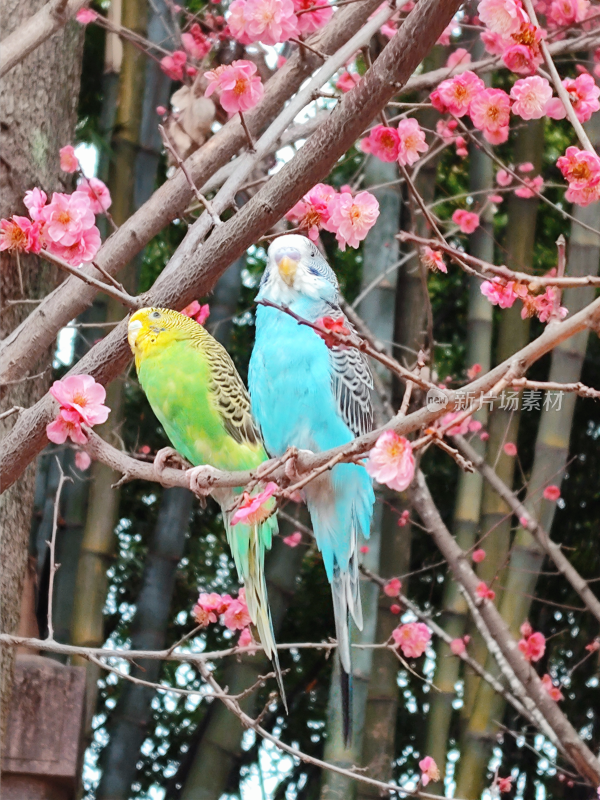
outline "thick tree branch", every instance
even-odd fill
[[[59,331],[93,302],[96,291],[82,287],[73,279],[69,279],[43,300],[24,322],[0,344],[0,381],[10,380],[30,368],[53,341]],[[169,180],[104,243],[96,258],[97,264],[113,276],[123,267],[165,226],[184,211],[193,196],[190,185],[180,170]],[[227,177],[237,169],[237,161],[228,164],[245,142],[245,135],[236,115],[201,148],[187,159],[186,166],[191,177],[203,194],[219,183],[212,181],[219,169],[227,170]],[[302,59],[298,53],[293,54],[284,66],[267,82],[264,101],[245,117],[253,133],[261,130],[269,120],[274,118],[287,100],[316,66],[322,62],[308,51]],[[365,21],[378,4],[376,0],[364,0],[355,7],[350,6],[337,13],[329,24],[309,41],[323,52],[335,52]],[[492,71],[500,64],[499,59],[491,57],[450,70],[446,67],[410,78],[399,95],[432,89],[451,73],[456,74],[469,68],[481,74]],[[590,32],[574,39],[566,39],[550,46],[551,54],[558,55],[596,46],[600,41],[600,32]]]
[[[0,381],[16,378],[33,365],[56,337],[58,331],[92,304],[96,291],[82,287],[74,277],[64,282],[45,299],[27,319],[0,344]],[[115,232],[105,241],[94,261],[109,274],[114,275],[129,262],[158,233],[185,210],[193,196],[193,191],[183,171],[179,169]],[[282,113],[285,105],[314,69],[321,66],[322,60],[313,54],[295,52],[266,84],[264,98],[258,106],[245,115],[246,124],[255,135]],[[225,167],[245,144],[247,138],[236,114],[224,127],[186,160],[186,171],[202,193],[207,192],[206,183],[220,168]],[[350,6],[335,14],[330,23],[308,40],[324,52],[334,54],[362,27],[379,4],[376,0],[365,0],[355,6]]]
[[[0,78],[2,77],[22,60],[62,27],[84,6],[87,0],[50,0],[46,5],[0,42]]]
[[[401,89],[460,5],[460,0],[421,0],[359,84],[343,98],[329,118],[304,145],[292,161],[287,164],[231,219],[216,228],[203,246],[198,247],[181,269],[174,271],[167,270],[160,276],[152,290],[141,298],[146,304],[181,308],[210,289],[223,271],[279,219],[309,189],[319,180],[324,178],[339,158],[393,95]],[[45,425],[52,419],[54,404],[48,396],[30,411],[35,421],[27,414],[29,420],[24,442],[20,440],[26,428],[18,422],[4,442],[3,470],[0,479],[3,489],[11,483],[28,462],[45,444]],[[90,374],[103,383],[110,382],[124,367],[130,359],[125,322],[117,327],[84,357],[72,371]],[[15,459],[10,442],[19,442],[20,457]],[[188,196],[191,190],[183,176]],[[124,225],[111,238],[123,232]]]

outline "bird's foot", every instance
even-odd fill
[[[297,483],[301,478],[302,473],[299,472],[297,468],[297,460],[299,456],[306,455],[313,455],[312,451],[299,449],[292,453],[285,464],[284,471],[291,483]]]
[[[166,447],[159,450],[156,455],[153,464],[154,472],[160,482],[164,469],[168,467],[185,470],[190,466],[189,462],[177,451],[170,447]]]
[[[190,481],[190,489],[200,498],[204,498],[210,494],[212,490],[212,484],[220,473],[213,467],[209,465],[200,465],[187,470]]]

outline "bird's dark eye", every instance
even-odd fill
[[[153,311],[150,316],[155,319],[159,319],[160,317],[160,313],[157,311]]]

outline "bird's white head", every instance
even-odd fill
[[[339,298],[339,286],[335,274],[315,244],[306,237],[296,234],[287,234],[275,239],[269,247],[267,265],[261,281],[260,291],[258,297],[289,305],[301,297],[307,297],[317,301],[329,303],[337,302]]]

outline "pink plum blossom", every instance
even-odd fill
[[[81,427],[82,420],[79,414],[75,411],[71,411],[67,409],[61,409],[56,419],[46,426],[46,434],[48,439],[55,444],[63,444],[69,437],[74,443],[82,445],[86,444],[88,440],[86,435]]]
[[[160,62],[161,69],[170,79],[177,81],[183,81],[183,69],[187,59],[187,54],[183,51],[178,50],[173,52],[171,56],[165,56]]]
[[[390,605],[390,612],[396,615],[400,614],[401,610],[402,610],[400,605],[394,603]]]
[[[514,189],[515,195],[524,199],[528,199],[533,197],[540,193],[543,188],[543,177],[538,175],[538,176],[531,178],[524,178],[524,184]]]
[[[547,79],[539,76],[533,76],[522,79],[518,79],[511,89],[510,96],[514,101],[511,111],[526,120],[542,118],[545,114],[546,105],[552,96],[552,88]]]
[[[534,662],[540,660],[544,654],[546,646],[546,640],[544,635],[539,632],[535,632],[524,638],[518,641],[518,647],[525,657],[527,661]]]
[[[424,653],[431,639],[431,632],[425,623],[410,622],[393,629],[392,636],[397,647],[401,649],[405,657],[410,658],[418,658]]]
[[[372,154],[384,162],[394,162],[398,157],[400,143],[397,129],[382,125],[377,125],[369,132],[369,136],[361,141],[360,146],[363,152]]]
[[[449,46],[451,36],[456,26],[452,20],[442,32],[436,42],[436,44],[446,47]]]
[[[529,621],[525,620],[520,627],[520,632],[524,638],[528,638],[533,633],[533,629]]]
[[[85,25],[90,23],[94,21],[98,18],[98,14],[91,9],[84,7],[79,10],[75,16],[75,19],[81,24]]]
[[[0,251],[7,250],[11,252],[39,253],[42,245],[41,234],[41,222],[32,222],[29,218],[17,215],[13,215],[12,219],[0,219]]]
[[[383,588],[383,592],[389,597],[398,597],[401,590],[402,584],[399,578],[392,578],[387,582]]]
[[[478,596],[482,599],[488,599],[492,601],[495,599],[495,593],[485,582],[481,581],[476,588],[476,592]]]
[[[459,47],[451,53],[447,60],[446,64],[446,68],[453,69],[457,66],[468,64],[472,62],[471,54],[464,48]]]
[[[231,525],[235,525],[241,522],[248,524],[255,524],[263,521],[274,512],[274,503],[268,502],[278,488],[274,482],[269,482],[263,491],[253,496],[244,493],[242,503],[235,512],[231,520]]]
[[[481,32],[480,36],[481,40],[484,45],[487,52],[493,55],[502,55],[507,49],[513,45],[513,41],[511,38],[503,37],[498,34],[493,32],[488,29],[486,29]]]
[[[50,241],[46,244],[49,252],[61,258],[69,264],[76,267],[93,260],[101,245],[101,239],[99,229],[95,226],[80,232],[79,237],[73,244],[67,245]]]
[[[466,648],[463,638],[456,638],[451,641],[449,646],[451,651],[454,655],[460,655],[465,652]]]
[[[439,421],[440,427],[444,428],[449,435],[465,435],[469,432],[470,416],[459,420],[457,424],[451,424],[456,420],[463,416],[461,411],[447,412]]]
[[[398,519],[398,527],[404,527],[408,524],[410,516],[410,513],[408,509],[405,509],[402,513]]]
[[[55,381],[49,391],[63,409],[75,412],[79,415],[81,422],[91,426],[104,423],[107,419],[111,409],[103,405],[106,395],[105,388],[88,375],[72,375],[60,380]]]
[[[329,202],[337,195],[334,188],[325,184],[318,183],[286,214],[286,219],[297,224],[302,230],[306,230],[308,236],[312,241],[316,241],[321,230],[329,220],[330,216]]]
[[[497,788],[500,793],[506,793],[511,791],[513,778],[509,776],[504,778],[498,778]]]
[[[518,33],[512,34],[511,38],[515,43],[504,51],[502,55],[503,62],[513,72],[524,75],[533,75],[542,62],[543,58],[539,44],[546,32],[529,23],[524,23]]]
[[[560,488],[555,485],[549,485],[545,487],[543,493],[543,497],[549,501],[556,502],[560,497]]]
[[[515,282],[511,281],[507,283],[499,279],[495,279],[492,281],[485,281],[481,284],[480,291],[493,305],[497,305],[501,308],[511,308],[517,297],[515,290]]]
[[[238,599],[232,600],[223,614],[223,623],[229,630],[242,630],[248,627],[251,622],[251,618],[244,597],[238,597]]]
[[[506,442],[503,447],[505,454],[511,457],[517,456],[517,446],[512,442]]]
[[[436,131],[438,134],[446,144],[451,143],[456,139],[456,129],[458,125],[457,120],[449,120],[439,119],[436,124]]]
[[[557,165],[570,185],[565,196],[568,200],[584,206],[596,201],[600,198],[600,158],[594,153],[584,150],[580,150],[574,146],[569,146],[564,155],[557,160]]]
[[[79,168],[79,164],[73,145],[67,145],[59,150],[60,158],[60,167],[62,171],[69,173],[76,172]]]
[[[417,120],[412,118],[402,120],[398,123],[397,132],[399,145],[398,150],[398,163],[403,166],[411,165],[420,159],[420,154],[429,150],[425,140],[425,134],[421,128]]]
[[[393,431],[384,431],[379,437],[374,447],[370,452],[366,466],[367,473],[380,483],[386,485],[393,490],[401,492],[408,488],[413,479],[415,470],[415,463],[411,443],[404,437],[400,436]]]
[[[506,37],[518,32],[523,22],[529,21],[527,16],[518,0],[481,0],[478,5],[478,16],[488,29],[497,34]]]
[[[190,57],[195,59],[200,60],[208,54],[211,48],[211,42],[203,33],[198,23],[194,23],[191,27],[189,31],[181,34],[182,44]]]
[[[298,27],[301,34],[309,34],[317,30],[327,23],[331,18],[333,14],[333,9],[326,0],[293,0],[294,9],[296,13]],[[314,10],[299,14],[298,12],[303,11],[310,8]]]
[[[356,73],[348,71],[345,71],[337,80],[335,85],[337,89],[345,93],[353,89],[361,79],[361,76]]]
[[[289,40],[292,37],[297,37],[300,31],[292,0],[234,0],[230,8],[231,12],[228,22],[231,32],[236,39],[245,44],[258,41],[268,45],[272,45]]]
[[[481,563],[486,557],[486,552],[483,548],[479,548],[474,550],[472,554],[472,559],[474,563]]]
[[[574,110],[580,122],[585,123],[591,118],[592,114],[600,109],[600,101],[599,103],[600,89],[590,74],[584,73],[574,79],[570,78],[563,80],[563,84],[567,91]]]
[[[435,107],[442,113],[450,113],[456,116],[460,117],[468,113],[472,101],[485,87],[484,81],[471,71],[465,71],[459,75],[441,82],[430,98]]]
[[[512,183],[513,177],[510,173],[503,169],[500,169],[496,174],[496,181],[499,186],[503,187],[507,187]]]
[[[297,531],[283,538],[283,542],[289,547],[294,548],[299,545],[302,541],[302,536],[301,532]]]
[[[564,699],[559,687],[554,686],[551,676],[549,674],[545,674],[541,679],[542,685],[554,702],[558,702]]]
[[[473,212],[470,212],[464,209],[456,209],[452,216],[452,221],[459,226],[462,233],[471,234],[479,227],[480,221],[479,215]]]
[[[473,99],[469,108],[469,113],[474,126],[478,129],[483,131],[485,137],[493,143],[500,143],[497,138],[508,134],[508,129],[510,113],[510,98],[502,89],[482,89]]]
[[[95,222],[95,217],[90,205],[87,195],[81,192],[74,192],[73,194],[53,193],[52,201],[41,209],[40,217],[46,224],[44,230],[45,235],[50,242],[59,244],[68,247],[78,242],[83,232],[93,227]]]
[[[256,76],[257,68],[255,64],[246,60],[237,60],[228,65],[222,65],[211,71],[207,72],[205,76],[209,82],[205,94],[208,98],[218,89],[220,93],[220,102],[223,108],[230,114],[247,111],[255,106],[263,98],[264,90],[260,77]]]
[[[419,767],[421,771],[421,782],[424,787],[431,781],[435,782],[440,780],[440,773],[434,758],[427,756],[420,761],[419,762]]]
[[[91,463],[91,459],[89,455],[84,451],[77,451],[75,455],[75,464],[78,469],[82,471],[86,471],[90,467]]]
[[[467,376],[469,380],[473,380],[476,376],[482,372],[482,366],[478,363],[474,363],[467,371]]]
[[[550,7],[549,18],[559,26],[568,26],[586,19],[590,6],[589,0],[554,0]]]
[[[421,252],[421,260],[426,268],[432,271],[439,271],[443,273],[447,273],[447,268],[440,250],[435,250],[428,246],[425,246]]]
[[[251,631],[249,627],[245,627],[241,632],[237,644],[238,647],[243,648],[251,647],[254,643]]]
[[[329,219],[322,224],[325,229],[335,233],[340,249],[344,251],[347,244],[355,249],[366,236],[375,223],[379,215],[379,204],[376,198],[367,191],[361,191],[354,198],[349,192],[344,192],[331,198],[328,205]]]
[[[108,187],[98,178],[93,177],[91,178],[85,178],[78,183],[77,191],[83,193],[88,197],[91,208],[94,214],[101,214],[110,207],[112,201]]]
[[[193,319],[203,326],[210,314],[210,309],[208,304],[201,305],[197,300],[195,300],[183,309],[180,313]]]
[[[41,219],[41,211],[44,207],[47,201],[47,194],[37,187],[26,192],[24,198],[24,204],[28,210],[32,220],[37,221]]]

